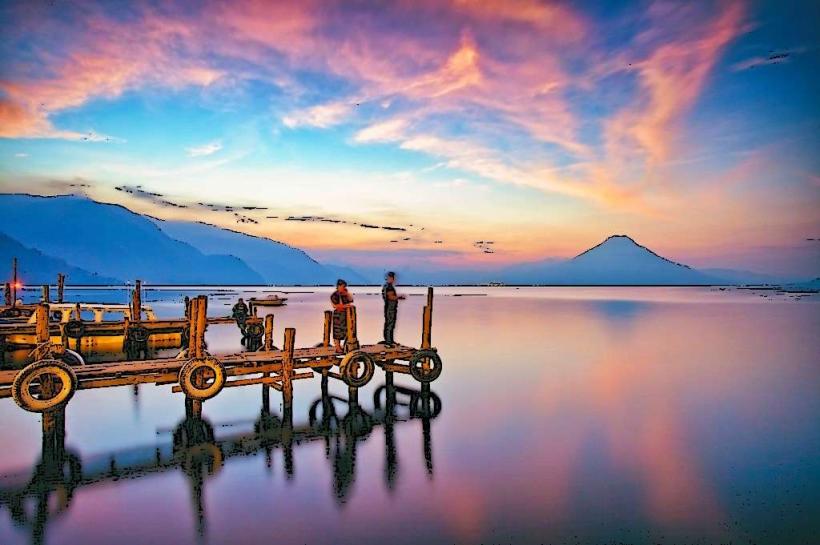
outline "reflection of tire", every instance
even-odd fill
[[[246,327],[245,332],[246,336],[252,338],[261,338],[264,333],[264,327],[262,323],[256,322],[251,322],[250,324],[246,323]]]
[[[65,335],[69,338],[77,339],[83,337],[85,332],[85,325],[82,321],[76,320],[70,320],[64,324],[63,329]]]
[[[224,366],[216,358],[191,359],[183,365],[179,373],[179,383],[182,390],[188,398],[196,400],[207,400],[217,395],[224,386],[226,379],[226,372]]]
[[[411,417],[422,418],[436,418],[440,413],[442,409],[442,402],[438,395],[432,392],[428,394],[416,394],[411,397],[410,404],[410,411]]]
[[[13,399],[24,410],[41,413],[57,409],[68,403],[77,388],[77,377],[73,370],[64,362],[52,359],[38,361],[29,365],[23,369],[15,376],[11,389]],[[55,378],[61,388],[51,396],[39,398],[34,396],[31,391],[31,386],[36,382],[43,395],[43,388],[47,383],[53,389]]]
[[[367,384],[373,376],[375,369],[375,364],[373,358],[368,354],[362,351],[356,350],[345,355],[340,364],[340,373],[345,383],[353,387],[361,387]],[[358,374],[359,366],[363,366],[362,375]]]
[[[441,373],[442,369],[442,362],[440,357],[435,350],[429,349],[422,349],[414,353],[409,362],[410,374],[418,381],[422,383],[428,383],[437,379]],[[429,367],[425,368],[425,360]]]
[[[83,358],[78,352],[68,349],[64,349],[63,354],[61,354],[59,359],[63,362],[71,366],[81,366],[86,364]]]

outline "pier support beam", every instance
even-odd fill
[[[432,347],[431,337],[433,302],[433,288],[428,286],[427,297],[427,303],[424,308],[423,313],[422,335],[421,344],[421,349],[428,349]]]
[[[50,286],[46,284],[43,284],[41,290],[41,298],[42,302],[46,303],[50,303]]]
[[[264,347],[265,351],[271,351],[273,347],[273,334],[274,316],[270,314],[265,316],[264,325]]]
[[[132,294],[131,309],[131,317],[133,321],[137,322],[141,321],[141,309],[142,305],[141,300],[141,291],[142,287],[141,280],[136,280],[134,289]]]
[[[18,277],[18,262],[16,256],[13,259],[13,273],[11,290],[11,305],[16,306],[17,299]]]

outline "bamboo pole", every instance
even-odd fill
[[[293,360],[295,341],[295,328],[286,328],[284,335],[282,371],[282,383],[283,405],[286,407],[291,407],[293,398],[292,373],[293,371]]]
[[[63,303],[64,296],[65,276],[63,273],[58,273],[57,282],[57,303]]]
[[[264,346],[265,351],[271,351],[273,346],[273,331],[274,317],[271,313],[265,316],[264,333]]]
[[[42,294],[41,296],[42,302],[49,303],[50,303],[50,286],[46,284],[43,284],[41,290]]]

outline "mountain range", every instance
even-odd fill
[[[382,271],[320,263],[302,250],[280,242],[199,222],[169,221],[138,214],[122,206],[97,202],[83,196],[69,195],[48,197],[19,194],[1,194],[0,199],[0,265],[15,256],[21,261],[21,278],[30,285],[52,281],[58,272],[68,273],[69,283],[84,284],[120,283],[138,278],[154,284],[330,285],[341,275],[353,284],[380,283]],[[703,285],[757,283],[778,283],[776,279],[753,273],[728,269],[698,270],[662,257],[625,235],[613,235],[597,245],[568,260],[550,259],[487,270],[445,269],[408,265],[400,273],[402,283],[465,284],[498,281],[510,284],[574,285]]]

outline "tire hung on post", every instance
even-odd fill
[[[52,359],[44,359],[31,364],[24,368],[15,376],[11,389],[13,399],[21,408],[27,411],[40,413],[55,410],[65,406],[72,397],[77,388],[77,377],[71,367],[64,362]],[[42,388],[47,377],[53,377],[48,379],[53,384],[55,377],[60,389],[53,395],[46,398],[37,398],[31,391],[31,387],[34,383],[38,383],[38,387]]]
[[[264,333],[264,327],[262,323],[257,322],[253,322],[249,324],[246,323],[246,336],[253,338],[261,338]]]
[[[85,330],[85,325],[82,321],[76,320],[70,320],[64,324],[63,331],[67,338],[78,339],[84,336]]]
[[[130,341],[136,343],[140,344],[145,343],[148,341],[150,334],[146,327],[140,325],[136,325],[129,328],[128,335]]]
[[[442,362],[440,357],[434,349],[423,349],[415,352],[409,361],[409,367],[410,373],[418,382],[427,383],[434,381],[440,376],[442,369]],[[426,369],[423,367],[426,359],[430,368]]]
[[[340,374],[347,385],[354,387],[361,387],[367,384],[373,376],[375,369],[375,364],[373,358],[368,354],[359,350],[349,352],[345,355],[340,363]],[[360,364],[364,367],[364,373],[360,376],[356,373]]]
[[[206,400],[215,396],[221,391],[225,384],[226,380],[226,372],[222,363],[218,360],[211,357],[190,360],[183,365],[179,373],[179,383],[182,390],[188,398],[195,400]],[[207,377],[213,381],[207,384],[202,382],[203,378],[203,374],[210,375]]]

